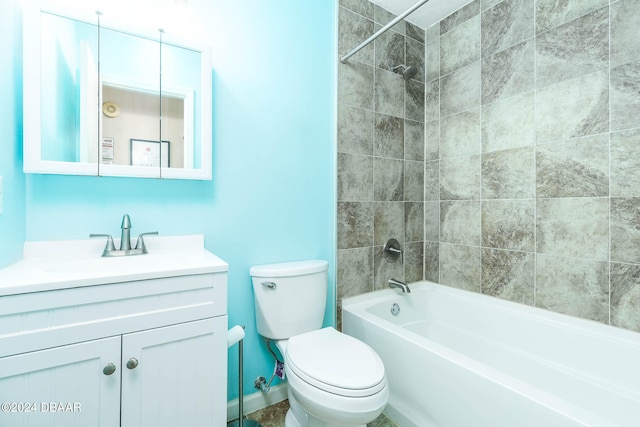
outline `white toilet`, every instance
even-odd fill
[[[321,329],[327,297],[328,263],[324,259],[255,266],[250,269],[253,283],[258,334],[273,340],[284,358],[290,408],[286,414],[285,427],[364,427],[379,416],[387,403],[389,392],[383,363],[378,355],[366,344],[350,336],[341,333],[330,327]]]

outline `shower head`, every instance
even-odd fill
[[[393,67],[393,72],[394,72],[401,75],[405,80],[408,80],[415,76],[418,70],[416,66],[397,65],[398,66]]]

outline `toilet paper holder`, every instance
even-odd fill
[[[244,331],[244,325],[240,326],[237,325],[228,330],[227,337],[227,343],[229,348],[238,342],[238,372],[239,395],[238,399],[239,411],[239,415],[238,420],[235,420],[227,424],[227,427],[263,427],[259,423],[253,420],[244,419],[243,396],[243,343],[245,334]]]

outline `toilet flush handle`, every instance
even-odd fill
[[[274,282],[268,281],[263,281],[265,282],[261,282],[261,286],[262,285],[270,289],[276,289],[276,284]]]

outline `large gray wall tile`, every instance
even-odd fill
[[[439,283],[439,246],[440,246],[438,242],[425,242],[424,249],[424,276],[426,280],[429,280],[434,282]]]
[[[338,298],[344,298],[361,294],[373,290],[373,247],[363,247],[365,248],[345,249],[339,249],[337,252],[337,286]]]
[[[607,134],[602,134],[569,140],[536,145],[536,187],[537,197],[596,197],[609,195],[609,143]]]
[[[611,130],[621,130],[636,127],[640,127],[640,61],[637,61],[619,66],[611,70]]]
[[[481,149],[480,109],[478,108],[457,114],[445,117],[440,122],[440,141],[439,152],[442,159],[446,158],[479,153]]]
[[[539,35],[536,40],[536,83],[538,88],[564,80],[606,69],[609,65],[609,8],[604,7],[552,30]]]
[[[424,239],[424,226],[425,224],[424,215],[425,210],[424,206],[424,202],[405,202],[404,205],[404,242],[422,242]]]
[[[404,275],[406,283],[410,283],[422,280],[424,275],[424,242],[420,241],[421,242],[410,242],[405,244],[404,261]]]
[[[537,92],[536,101],[536,125],[537,141],[542,142],[566,139],[593,134],[607,132],[609,128],[609,99],[608,72],[598,72],[545,87]]]
[[[406,55],[405,64],[408,66],[413,66],[417,68],[417,72],[411,79],[419,82],[424,83],[425,79],[425,46],[424,44],[406,37],[405,42],[405,51]]]
[[[425,85],[425,121],[429,121],[438,120],[440,117],[440,81],[441,80],[437,79],[429,82]]]
[[[376,156],[400,159],[404,158],[404,120],[401,118],[376,113],[375,118],[373,155]]]
[[[344,249],[369,246],[373,246],[373,225],[374,211],[372,202],[361,203],[357,202],[338,202],[337,211],[337,237],[338,249]]]
[[[534,198],[534,175],[535,177],[533,147],[529,146],[483,154],[482,159],[482,199]]]
[[[611,198],[611,261],[620,262],[640,263],[640,198],[617,198]]]
[[[341,104],[372,110],[374,105],[374,67],[360,63],[356,61],[350,61],[345,64],[339,63],[338,68],[338,98]]]
[[[577,258],[568,258],[560,256],[549,256],[539,254],[537,258],[536,285],[536,306],[561,313],[603,322],[608,322],[609,310],[609,286],[608,263]]]
[[[404,163],[402,160],[374,157],[373,162],[373,188],[375,201],[402,201],[404,194]]]
[[[441,160],[440,165],[440,196],[441,200],[475,200],[480,198],[481,182],[481,160],[480,155],[471,155],[469,156],[459,156]]]
[[[530,0],[504,0],[493,7],[482,12],[482,57],[488,56],[514,45],[534,37],[534,25],[533,20],[534,12],[533,8],[534,2]]]
[[[531,252],[535,252],[535,199],[522,199],[520,200],[498,200],[482,202],[482,245],[488,247]]]
[[[481,247],[453,245],[441,243],[439,256],[440,266],[440,283],[450,286],[463,289],[477,292],[481,291]]]
[[[611,3],[611,66],[614,67],[632,61],[640,60],[640,39],[638,36],[638,28],[640,28],[640,9],[636,0],[620,0]]]
[[[406,24],[406,36],[423,44],[425,43],[425,29],[418,26],[407,21]]]
[[[353,12],[340,6],[339,10],[338,37],[338,51],[340,56],[345,55],[374,33],[374,24],[372,20],[368,19],[361,15]],[[370,44],[351,57],[352,59],[370,65],[374,65],[374,45]]]
[[[535,144],[536,140],[535,111],[534,92],[530,92],[482,106],[482,152],[489,152],[531,145]]]
[[[404,121],[404,160],[424,161],[425,157],[425,123],[406,119]]]
[[[436,121],[425,122],[424,141],[425,146],[424,149],[424,160],[428,161],[433,160],[437,160],[440,156],[440,121],[436,120]]]
[[[373,158],[369,156],[352,154],[338,153],[338,201],[373,201]]]
[[[405,82],[405,112],[404,116],[405,118],[417,121],[425,121],[425,85],[422,83],[415,80],[410,80]]]
[[[528,92],[534,89],[534,44],[532,38],[531,40],[518,44],[493,55],[486,57],[482,60],[482,104],[490,103],[500,99]]]
[[[554,28],[608,5],[609,0],[592,0],[570,1],[546,0],[537,0],[535,5],[536,7],[536,33],[540,33]]]
[[[342,153],[372,155],[373,151],[372,147],[374,124],[374,115],[372,111],[362,109],[343,105],[338,105],[338,151]]]
[[[607,261],[609,254],[608,240],[609,234],[609,206],[608,198],[565,198],[561,199],[537,199],[536,221],[537,253],[571,256]]]
[[[425,162],[424,182],[425,188],[424,196],[426,201],[440,200],[439,193],[439,163],[441,162],[437,161],[429,161]]]
[[[481,206],[479,201],[441,201],[440,206],[440,242],[444,242],[465,245],[470,245],[479,246],[481,242]]]
[[[424,236],[425,240],[430,241],[438,241],[439,239],[440,215],[439,211],[440,207],[440,203],[437,201],[432,201],[430,202],[425,202],[424,207],[424,213],[425,225]]]
[[[480,58],[480,15],[477,15],[443,35],[440,39],[440,75],[444,75],[456,70],[477,60]]]
[[[383,246],[389,238],[395,238],[404,244],[404,202],[374,202],[374,246]]]
[[[472,109],[480,105],[480,61],[477,61],[440,78],[440,112],[441,116],[446,116]]]
[[[474,0],[440,21],[440,34],[442,35],[452,30],[480,13],[480,0]]]
[[[374,16],[374,4],[367,0],[339,0],[339,5],[363,16],[372,20]]]
[[[426,66],[426,81],[429,82],[440,77],[440,39],[438,38],[433,41],[426,44],[425,58]]]
[[[640,128],[628,131],[614,132],[610,134],[611,170],[611,196],[616,197],[640,197]]]
[[[611,284],[611,323],[612,325],[640,332],[640,265],[611,263],[611,276],[610,280]]]
[[[509,251],[482,248],[482,280],[481,285],[482,293],[504,299],[533,306],[534,300],[535,255],[532,253]]]
[[[375,99],[375,111],[384,114],[404,118],[404,79],[399,75],[395,73],[378,68],[375,68],[375,87],[374,91]]]
[[[403,200],[408,201],[424,201],[424,162],[408,161],[404,161],[404,196]]]
[[[375,66],[391,72],[393,67],[405,63],[405,51],[404,46],[405,40],[404,36],[394,31],[387,31],[379,36],[374,42],[375,48]]]

